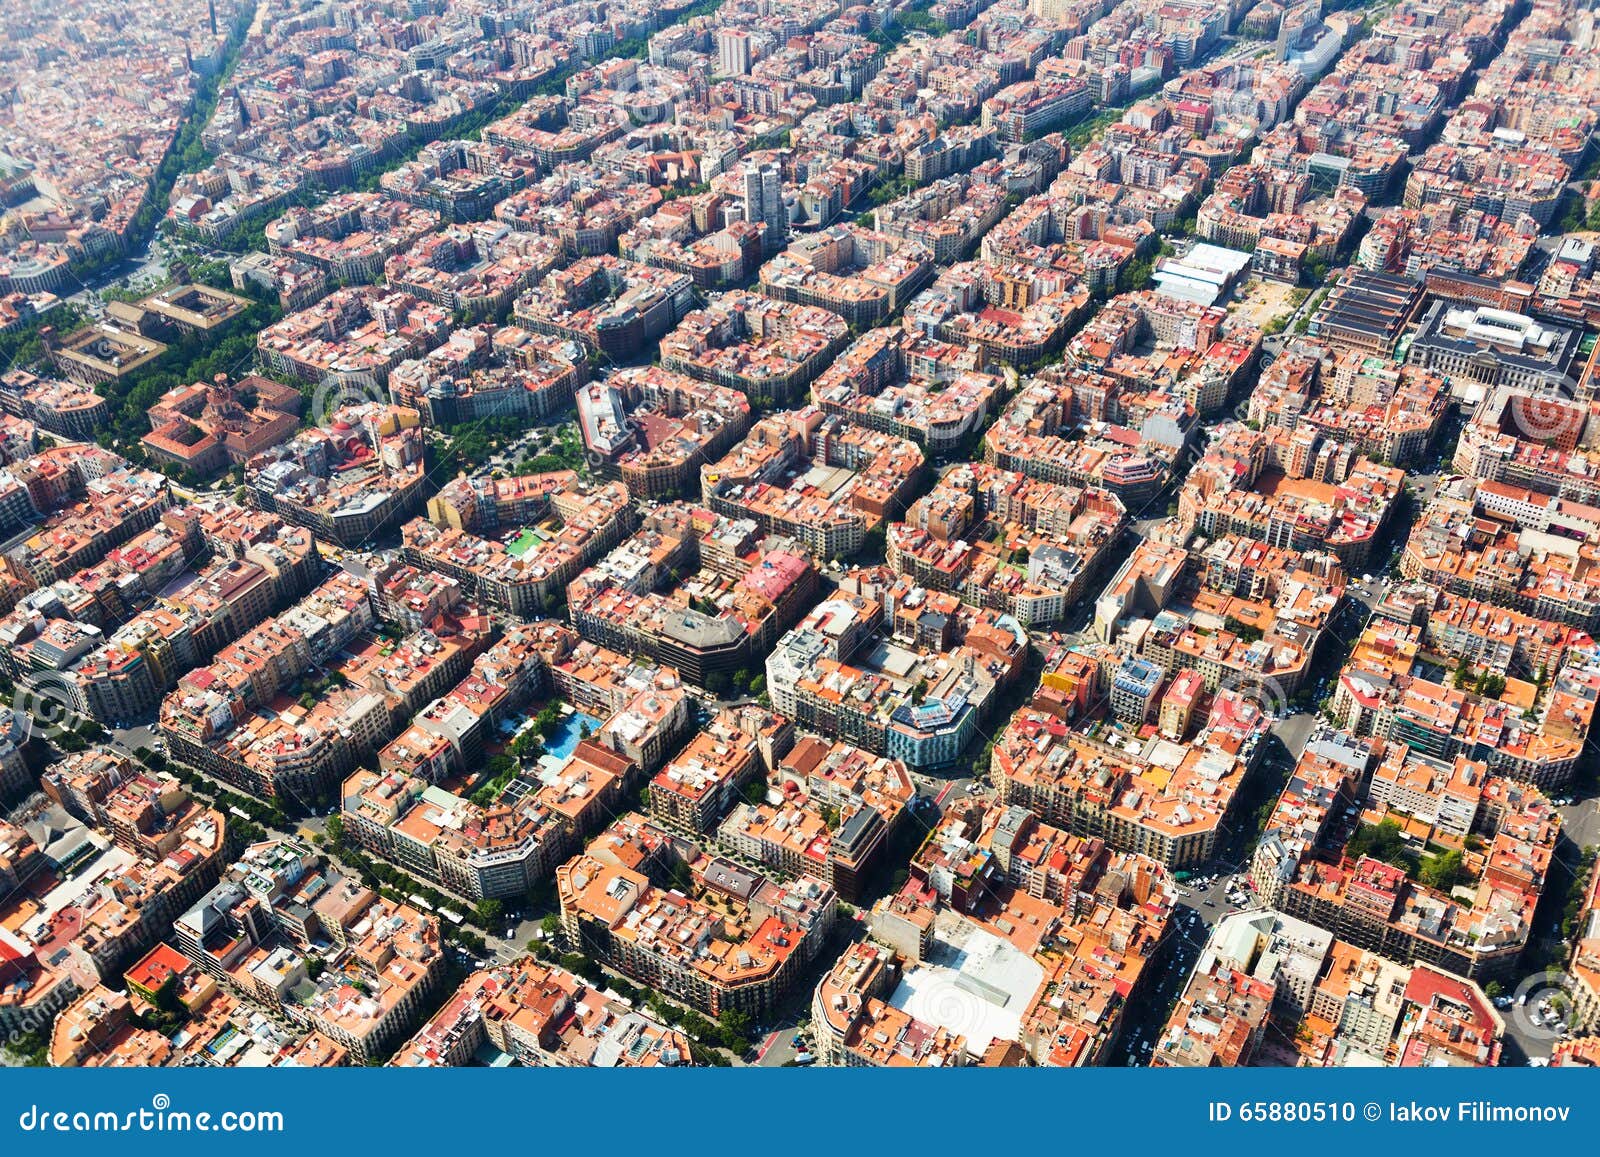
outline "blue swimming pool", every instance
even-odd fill
[[[586,722],[591,734],[599,729],[603,720],[578,712],[562,717],[561,725],[551,734],[545,738],[544,749],[546,753],[561,759],[567,759],[583,737],[583,726]]]

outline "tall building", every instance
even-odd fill
[[[1292,51],[1300,47],[1308,32],[1315,29],[1320,20],[1322,6],[1319,0],[1305,0],[1286,6],[1283,12],[1276,41],[1274,60],[1287,61]]]
[[[787,214],[783,200],[782,177],[778,166],[768,163],[757,166],[746,166],[744,176],[745,219],[762,229],[763,253],[770,254],[784,248],[787,234]]]
[[[752,61],[752,52],[749,34],[738,29],[722,29],[718,35],[719,76],[739,76],[750,73]]]

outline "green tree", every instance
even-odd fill
[[[559,962],[561,967],[572,973],[576,974],[587,965],[587,959],[582,953],[571,952],[562,955]]]
[[[1226,616],[1225,621],[1225,626],[1227,630],[1235,635],[1242,641],[1248,644],[1258,641],[1262,638],[1262,630],[1258,627],[1244,622],[1232,616]]]
[[[1473,875],[1463,864],[1462,853],[1455,849],[1424,859],[1418,873],[1419,881],[1428,887],[1447,893],[1456,886],[1470,881]]]
[[[738,1055],[748,1052],[751,1046],[748,1037],[751,1022],[748,1015],[736,1009],[728,1009],[717,1017],[716,1028],[723,1047]]]
[[[604,983],[605,979],[604,971],[599,964],[583,953],[570,952],[560,956],[560,966],[566,970],[587,980],[592,984],[599,985]]]
[[[856,553],[856,560],[866,564],[880,562],[884,559],[886,547],[886,528],[880,523],[865,534],[860,548]]]
[[[1415,858],[1404,839],[1400,823],[1391,819],[1386,819],[1375,825],[1362,825],[1351,837],[1346,847],[1347,854],[1353,858],[1368,857],[1386,862],[1411,872],[1415,866]]]
[[[1117,293],[1126,293],[1141,290],[1147,287],[1151,280],[1154,264],[1150,258],[1142,258],[1126,264],[1118,274],[1116,281]]]
[[[552,702],[541,709],[535,717],[535,728],[539,735],[547,737],[553,734],[560,728],[562,719],[558,703]]]

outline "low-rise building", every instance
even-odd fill
[[[695,883],[692,896],[662,887],[644,873],[626,865],[605,837],[556,871],[565,934],[606,965],[641,983],[714,1017],[733,1009],[757,1019],[771,1015],[789,995],[830,935],[836,915],[837,897],[827,886],[809,877],[786,885],[773,882],[723,859],[701,855],[690,865]]]
[[[685,1034],[660,1022],[566,970],[523,957],[511,963],[476,972],[466,978],[443,1005],[387,1063],[402,1067],[460,1067],[475,1064],[485,1050],[495,1050],[520,1064],[532,1067],[646,1068],[691,1065],[691,1044]]]
[[[868,533],[896,516],[905,507],[924,467],[923,454],[915,444],[902,438],[861,428],[810,407],[803,410],[776,414],[753,425],[746,439],[720,460],[701,467],[702,500],[715,512],[734,518],[753,518],[762,530],[797,540],[822,561],[852,554],[860,548]]]

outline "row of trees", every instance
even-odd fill
[[[766,680],[763,672],[742,667],[729,674],[724,672],[713,672],[707,675],[705,682],[706,689],[714,695],[720,697],[732,695],[741,697],[763,695],[766,689]]]
[[[638,1008],[647,1009],[658,1019],[679,1029],[691,1038],[692,1057],[699,1065],[728,1066],[727,1057],[704,1045],[718,1046],[740,1056],[750,1050],[750,1020],[746,1014],[733,1010],[726,1011],[714,1021],[693,1010],[684,1008],[669,1000],[658,991],[634,985],[624,977],[609,974],[599,962],[581,950],[572,948],[564,952],[555,947],[561,933],[561,920],[553,914],[545,917],[540,925],[546,939],[533,942],[534,954],[587,981],[597,988],[608,989]]]
[[[1452,679],[1455,688],[1461,690],[1470,690],[1475,694],[1491,698],[1497,698],[1505,691],[1506,681],[1505,676],[1486,669],[1474,676],[1467,658],[1463,655],[1459,660]]]
[[[749,1035],[751,1024],[748,1015],[736,1010],[725,1011],[714,1022],[694,1010],[686,1009],[669,1000],[656,990],[640,988],[619,977],[608,978],[600,966],[583,953],[567,953],[560,958],[561,966],[599,986],[608,988],[637,1006],[646,1008],[658,1019],[679,1029],[690,1037],[694,1060],[699,1064],[728,1065],[726,1058],[710,1050],[701,1050],[695,1045],[706,1044],[720,1047],[741,1056],[751,1050]]]
[[[215,109],[223,83],[232,74],[256,10],[256,3],[249,3],[239,13],[232,25],[222,67],[215,73],[198,79],[190,111],[167,153],[159,165],[145,200],[124,233],[122,251],[84,258],[72,263],[69,268],[78,281],[85,281],[121,263],[124,252],[140,250],[148,243],[164,213],[177,178],[185,173],[197,172],[214,160],[200,139]]]

